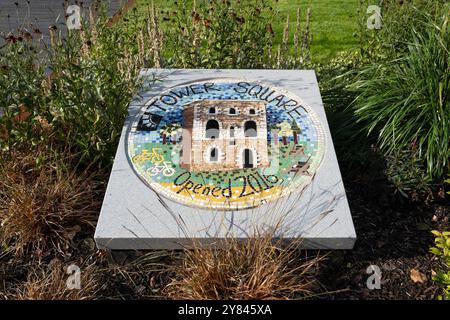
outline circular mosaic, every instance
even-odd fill
[[[252,208],[281,198],[293,192],[298,192],[308,184],[318,169],[324,155],[325,145],[324,133],[318,117],[301,99],[284,90],[260,83],[240,79],[218,78],[184,84],[164,91],[147,102],[128,133],[128,156],[138,176],[157,193],[166,198],[189,206],[220,210],[234,210]]]

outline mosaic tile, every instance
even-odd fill
[[[229,80],[218,79],[192,83],[188,86],[178,86],[161,93],[146,104],[128,133],[128,156],[136,173],[145,183],[162,196],[187,206],[204,208],[206,196],[207,206],[226,211],[232,209],[246,209],[261,205],[299,191],[310,183],[324,156],[325,142],[322,125],[313,110],[297,96],[285,90],[261,83],[252,83],[237,79]],[[266,173],[273,163],[279,163],[277,172]],[[231,106],[238,110],[237,114],[228,113]],[[280,152],[271,152],[272,148],[280,148]],[[192,85],[198,89],[192,91]]]

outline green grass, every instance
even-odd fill
[[[311,30],[313,38],[311,49],[313,62],[325,62],[334,57],[339,52],[358,47],[356,34],[358,29],[357,16],[357,11],[359,8],[359,0],[282,0],[276,1],[272,0],[272,7],[280,13],[279,18],[273,27],[275,32],[279,35],[278,42],[281,42],[281,37],[287,14],[289,15],[292,28],[295,24],[297,7],[301,9],[302,29],[306,18],[306,11],[309,6],[312,12],[311,23]],[[167,10],[174,11],[182,2],[182,0],[153,0],[159,10]],[[151,4],[151,0],[138,0],[138,6],[144,6]],[[190,8],[192,1],[187,1]],[[292,43],[292,31],[290,42]]]
[[[355,0],[280,0],[273,6],[279,10],[283,19],[275,26],[275,30],[281,34],[288,12],[291,23],[295,23],[296,19],[296,9],[300,8],[302,21],[306,20],[306,11],[309,6],[311,9],[311,24],[312,40],[311,51],[313,62],[324,62],[332,58],[339,52],[355,48],[358,46],[356,34],[358,29],[357,18],[357,11],[359,7],[359,1]]]

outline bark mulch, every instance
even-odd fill
[[[379,166],[375,168],[370,168],[364,172],[343,172],[344,182],[357,234],[357,241],[353,250],[330,252],[327,261],[323,264],[318,276],[320,281],[329,291],[343,290],[325,297],[328,299],[435,299],[441,291],[431,280],[431,271],[442,267],[441,262],[428,252],[434,240],[430,230],[450,230],[449,218],[450,214],[450,207],[443,197],[443,192],[415,195],[414,200],[408,199],[396,192],[383,175],[383,168]],[[370,274],[365,272],[370,265],[375,265],[379,267],[381,272],[381,280],[380,289],[368,289],[366,283]],[[418,280],[416,270],[420,276]]]

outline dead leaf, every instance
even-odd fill
[[[411,280],[415,283],[423,283],[427,281],[427,279],[426,275],[415,269],[411,269],[410,272],[410,276]]]

